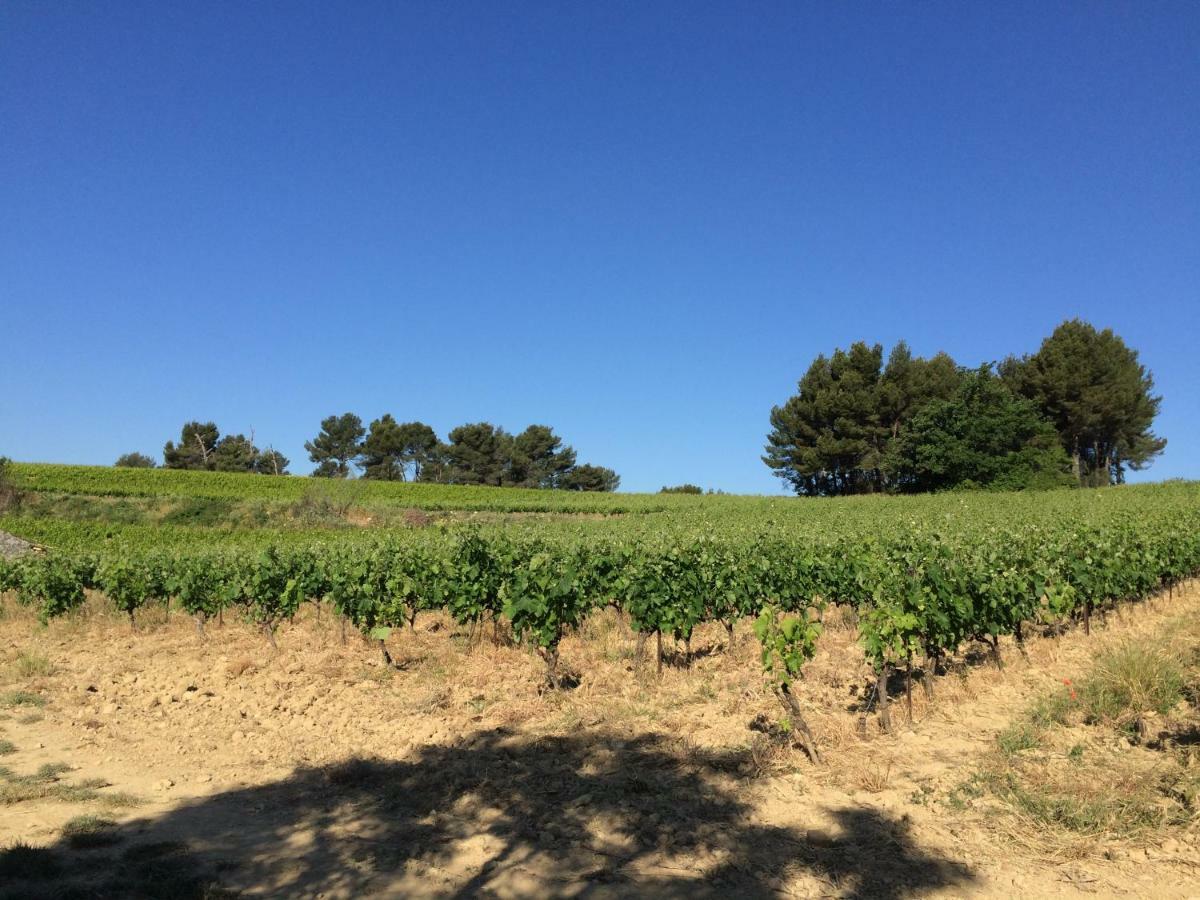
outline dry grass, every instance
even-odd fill
[[[92,814],[84,814],[73,818],[64,824],[61,830],[62,837],[69,846],[75,849],[89,849],[99,847],[110,846],[120,841],[120,836],[115,832],[116,822],[110,819]]]
[[[1200,714],[1184,695],[1188,684],[1199,680],[1200,626],[1190,618],[1166,623],[1157,632],[1121,641],[1098,653],[1084,675],[1045,693],[1000,735],[977,773],[951,798],[961,804],[991,808],[997,800],[1003,813],[998,821],[1012,840],[1034,853],[1075,858],[1101,855],[1117,841],[1138,845],[1193,827],[1200,818],[1200,776],[1192,748],[1173,739],[1200,731]]]
[[[53,674],[54,668],[50,660],[46,655],[34,650],[24,650],[19,652],[12,665],[15,675],[20,679],[47,676]]]
[[[871,793],[880,793],[889,788],[895,760],[890,759],[884,762],[870,763],[861,766],[849,774],[849,780],[861,790]]]
[[[7,709],[21,707],[31,707],[40,708],[46,705],[46,700],[41,695],[22,690],[11,690],[0,694],[0,709]]]

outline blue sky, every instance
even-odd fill
[[[1061,319],[1077,316],[1114,329],[1142,354],[1165,398],[1156,430],[1170,440],[1166,454],[1141,478],[1200,477],[1200,6],[1178,4],[362,3],[61,4],[6,2],[0,12],[0,449],[16,459],[108,464],[126,449],[157,453],[194,417],[275,445],[308,472],[303,446],[329,412],[426,420],[443,434],[455,424],[487,419],[515,431],[532,422],[552,424],[587,460],[616,468],[628,491],[687,481],[741,493],[783,490],[759,459],[771,405],[784,401],[813,357],[859,339],[950,353],[964,365],[1033,350]]]

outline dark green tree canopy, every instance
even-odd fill
[[[585,491],[612,492],[619,487],[620,479],[616,472],[608,468],[587,464],[576,466],[563,476],[559,485],[562,489]]]
[[[675,486],[663,486],[658,493],[663,494],[693,494],[698,495],[703,494],[702,488],[694,484],[686,483]]]
[[[564,444],[548,425],[530,425],[513,439],[506,482],[514,486],[541,488],[557,488],[563,478],[576,464],[576,454],[573,448]]]
[[[422,480],[423,468],[437,461],[438,439],[432,428],[421,422],[398,423],[389,413],[372,422],[363,446],[362,464],[365,478],[384,480]]]
[[[287,469],[290,463],[289,459],[279,452],[269,447],[265,450],[257,453],[253,469],[256,473],[266,475],[288,475]]]
[[[179,444],[168,441],[164,447],[164,467],[174,469],[195,469],[206,470],[214,468],[212,458],[220,437],[219,431],[215,423],[187,422],[182,428]]]
[[[1075,319],[1061,323],[1033,356],[1007,358],[1001,366],[1002,377],[1017,392],[1035,402],[1055,426],[1065,450],[1071,455],[1079,483],[1087,485],[1103,485],[1123,481],[1126,467],[1135,470],[1146,467],[1164,449],[1166,442],[1150,430],[1162,398],[1153,394],[1154,381],[1150,372],[1138,362],[1138,354],[1108,328],[1100,331],[1088,323]]]
[[[402,449],[400,426],[391,414],[386,414],[380,418],[372,421],[362,446],[362,457],[363,477],[368,479],[400,481],[405,480],[405,469],[401,459]]]
[[[460,425],[449,432],[445,452],[447,463],[447,479],[449,483],[500,486],[504,484],[512,449],[513,437],[502,429],[486,422]]]
[[[258,455],[258,450],[248,438],[241,434],[227,435],[219,440],[210,459],[214,470],[218,471],[241,472],[250,472],[254,470]]]
[[[273,450],[263,453],[253,444],[253,439],[241,434],[221,436],[215,423],[188,422],[183,427],[179,444],[168,442],[164,449],[164,465],[168,468],[271,474],[286,474],[288,460]],[[122,462],[131,454],[118,460],[117,465],[128,464]]]
[[[318,465],[311,475],[319,477],[349,477],[351,464],[358,459],[362,451],[362,442],[365,432],[360,417],[351,413],[346,413],[340,416],[332,415],[322,420],[319,435],[304,445],[311,461]]]
[[[934,491],[958,488],[981,487],[1010,490],[1070,485],[1069,461],[1058,440],[1058,434],[1033,403],[1014,394],[987,365],[963,377],[960,386],[951,399],[932,399],[919,409],[889,448],[886,465],[894,489],[906,492]]]
[[[129,452],[121,455],[114,464],[115,467],[142,468],[156,468],[157,464],[154,459],[147,455],[137,452]]]
[[[899,434],[905,421],[929,399],[951,395],[960,377],[952,359],[943,353],[928,360],[913,357],[905,343],[895,346],[884,369],[882,346],[855,342],[848,351],[837,349],[832,356],[818,355],[800,381],[798,393],[771,411],[771,427],[763,461],[800,494],[825,495],[875,492],[888,487],[883,462],[888,443]]]
[[[400,423],[390,413],[381,416],[364,429],[359,418],[350,413],[323,419],[321,433],[305,446],[317,467],[312,474],[319,477],[348,477],[352,462],[363,468],[363,478],[450,484],[613,490],[620,479],[609,470],[591,466],[578,475],[575,450],[563,442],[550,426],[534,424],[515,436],[488,422],[467,423],[452,429],[443,444],[429,425],[421,422]]]

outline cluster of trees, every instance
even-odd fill
[[[1074,484],[1090,486],[1123,482],[1126,469],[1139,469],[1149,464],[1166,444],[1150,430],[1162,399],[1153,394],[1153,379],[1132,350],[1110,330],[1099,331],[1087,323],[1073,319],[1060,325],[1035,354],[969,369],[960,367],[944,352],[928,359],[914,357],[903,341],[892,349],[885,366],[882,347],[861,342],[815,359],[799,383],[799,392],[773,411],[764,462],[801,495],[833,495],[885,491],[915,492],[968,487],[1015,489]]]
[[[452,429],[443,443],[430,426],[420,422],[399,423],[388,413],[364,426],[358,415],[347,413],[324,418],[318,435],[304,445],[316,467],[314,477],[348,478],[357,466],[365,479],[595,491],[616,491],[620,477],[611,469],[577,462],[575,449],[567,445],[546,425],[532,425],[515,436],[487,422],[465,424]]]
[[[179,442],[169,441],[164,445],[163,464],[164,468],[255,473],[267,475],[286,475],[290,460],[272,448],[260,449],[253,443],[253,433],[249,439],[243,434],[221,436],[216,423],[192,421],[182,427]],[[125,453],[114,462],[116,467],[145,468],[156,468],[156,461],[143,453]]]

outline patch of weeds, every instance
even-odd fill
[[[953,809],[961,811],[970,807],[974,801],[983,797],[986,792],[986,780],[982,773],[974,773],[964,782],[951,790],[947,796],[947,804]]]
[[[484,696],[478,696],[468,700],[466,705],[470,708],[475,715],[480,715],[488,707],[488,702]]]
[[[162,523],[170,525],[211,526],[228,524],[234,510],[233,502],[227,499],[194,497],[185,500],[161,518]]]
[[[1128,729],[1140,715],[1149,712],[1165,714],[1183,698],[1186,678],[1182,664],[1175,656],[1147,643],[1131,643],[1104,654],[1098,658],[1090,675],[1079,684],[1078,695],[1085,722],[1110,724]]]
[[[918,789],[913,792],[910,797],[910,802],[916,805],[928,805],[933,798],[934,788],[927,783],[919,785]]]
[[[110,846],[121,841],[121,836],[114,831],[116,824],[113,820],[91,814],[85,814],[71,819],[62,828],[62,838],[74,849],[85,849]]]
[[[1032,725],[1040,729],[1045,729],[1055,725],[1065,725],[1069,723],[1070,714],[1075,703],[1074,691],[1068,690],[1059,690],[1039,700],[1029,713],[1029,719]]]
[[[98,798],[104,807],[113,808],[123,808],[134,807],[142,804],[143,800],[138,796],[128,792],[112,792],[114,793],[102,794]]]
[[[110,807],[132,806],[141,802],[135,797],[124,793],[100,794],[100,789],[110,786],[104,778],[85,779],[76,783],[65,782],[59,777],[72,769],[66,763],[51,763],[42,765],[34,774],[18,775],[5,768],[0,769],[0,805],[11,805],[23,802],[48,799],[64,802],[86,802],[99,801]]]
[[[28,691],[17,690],[0,693],[0,708],[29,707],[41,708],[45,706],[46,700],[39,695]]]
[[[1114,772],[1108,767],[1109,778],[1084,785],[1076,777],[1065,781],[1048,774],[1010,771],[994,779],[991,786],[994,793],[1036,822],[1083,835],[1116,835],[1128,838],[1145,831],[1156,831],[1165,827],[1183,825],[1190,821],[1197,785],[1182,772]]]
[[[16,723],[23,725],[35,724],[44,720],[44,714],[40,712],[32,712],[21,716],[16,719]]]
[[[51,675],[54,667],[48,657],[35,651],[21,651],[13,662],[13,667],[18,677],[27,678]]]
[[[1041,743],[1041,735],[1040,730],[1030,723],[1018,723],[1007,728],[998,735],[997,740],[1000,751],[1006,756],[1011,756],[1024,751],[1038,748]]]
[[[1074,762],[1079,763],[1083,761],[1085,746],[1081,743],[1077,743],[1070,748],[1068,752],[1068,758]]]
[[[6,755],[10,755],[18,751],[15,744],[8,740],[0,740],[0,756]]]

